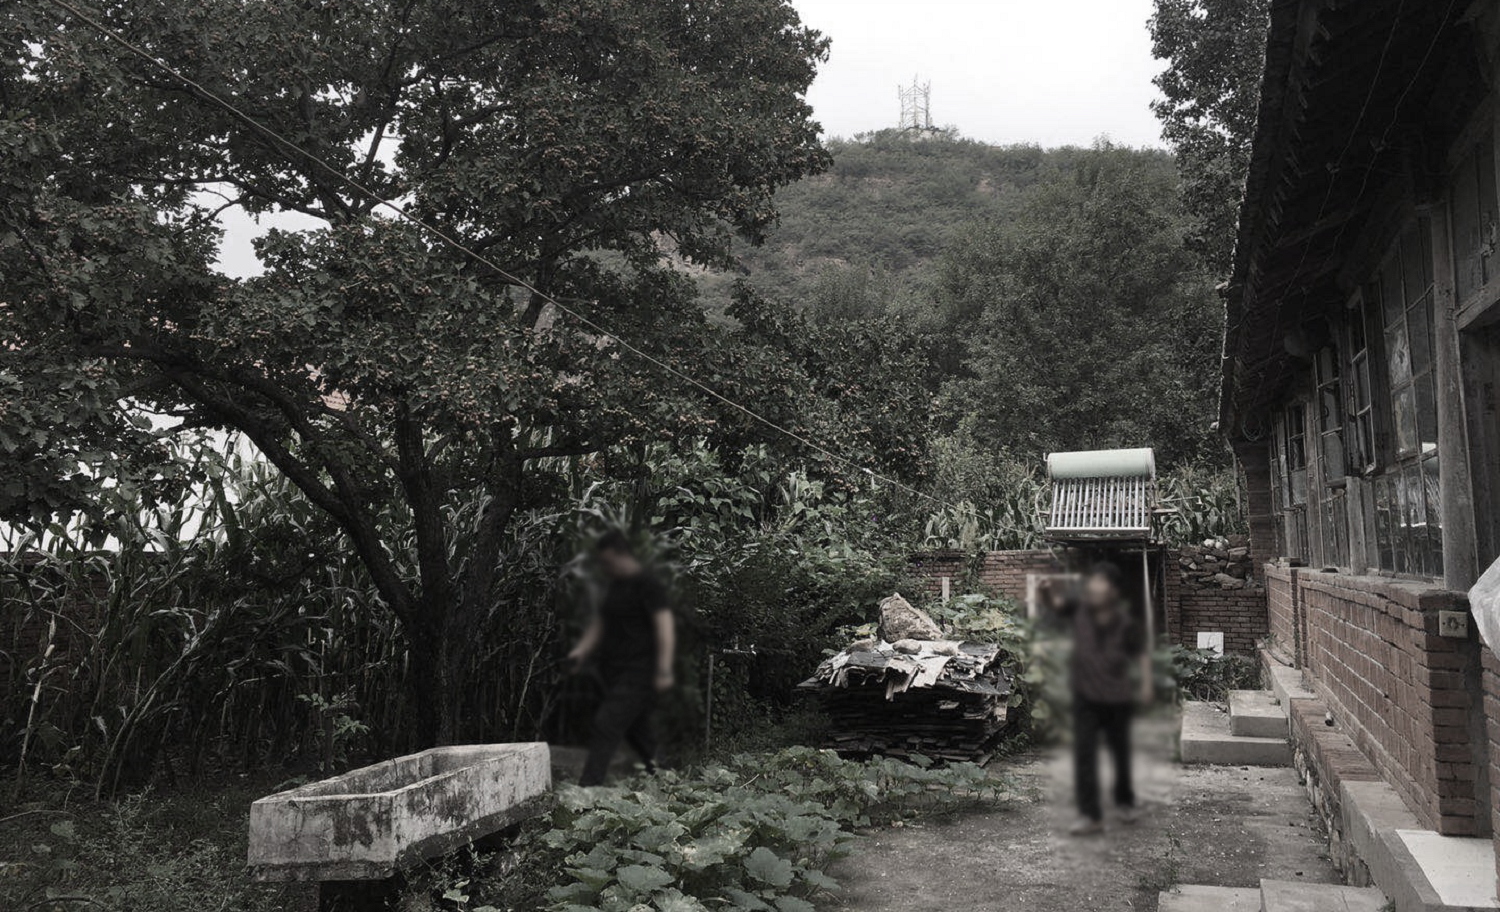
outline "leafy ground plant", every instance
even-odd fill
[[[736,909],[760,912],[812,912],[816,898],[838,887],[825,868],[854,847],[855,829],[1000,801],[1007,792],[1005,784],[971,763],[936,769],[929,763],[910,764],[894,760],[844,761],[831,752],[798,747],[767,754],[745,755],[691,774],[665,773],[605,789],[561,788],[550,830],[536,835],[525,849],[528,864],[550,869],[556,883],[541,901],[547,912],[701,912],[708,909]],[[472,910],[522,908],[501,884],[469,883],[463,907]]]

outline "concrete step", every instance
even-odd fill
[[[1261,912],[1380,912],[1387,907],[1387,899],[1379,889],[1287,881],[1263,880],[1261,887]]]
[[[1285,707],[1293,699],[1302,699],[1315,698],[1315,693],[1308,688],[1300,670],[1283,664],[1268,652],[1261,650],[1261,658],[1264,675],[1268,681],[1271,690]]]
[[[1159,893],[1158,912],[1261,912],[1261,891],[1256,888],[1236,888],[1195,885],[1179,885],[1173,889]]]
[[[1211,704],[1199,702],[1184,703],[1181,728],[1180,756],[1183,763],[1193,763],[1241,766],[1290,766],[1292,761],[1291,747],[1286,737],[1270,738],[1235,736],[1230,729],[1230,716]]]
[[[1255,690],[1236,690],[1229,694],[1231,733],[1241,737],[1280,738],[1285,739],[1290,735],[1287,709],[1271,691]]]

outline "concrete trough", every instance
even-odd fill
[[[414,863],[441,855],[543,811],[551,783],[551,758],[545,742],[441,747],[387,761],[257,800],[250,809],[248,865],[251,878],[260,881],[367,881],[391,878]]]

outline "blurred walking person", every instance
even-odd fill
[[[1142,662],[1140,686],[1143,701],[1150,701],[1150,666],[1140,625],[1135,621],[1124,598],[1121,571],[1114,563],[1102,562],[1094,565],[1084,578],[1081,592],[1057,600],[1049,584],[1044,593],[1054,609],[1070,621],[1073,644],[1070,672],[1074,722],[1074,773],[1076,798],[1080,816],[1069,832],[1077,837],[1103,832],[1098,743],[1101,735],[1113,761],[1113,797],[1120,821],[1129,824],[1136,820],[1136,798],[1132,784],[1130,732],[1136,685],[1131,670],[1137,659]]]
[[[594,717],[587,759],[579,784],[586,786],[602,784],[615,753],[624,740],[640,755],[648,770],[654,772],[658,747],[651,717],[659,695],[673,688],[676,639],[675,620],[663,586],[640,562],[623,532],[612,531],[602,536],[595,545],[596,558],[609,583],[601,606],[568,658],[573,671],[578,671],[591,659],[596,659],[605,685],[605,698]]]

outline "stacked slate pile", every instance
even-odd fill
[[[880,637],[859,641],[821,663],[814,675],[799,686],[818,697],[831,721],[826,746],[848,755],[878,754],[901,757],[920,754],[935,760],[988,762],[1006,728],[1010,681],[1000,666],[1001,652],[998,645],[944,640],[940,627],[925,614],[896,595],[881,602]]]

